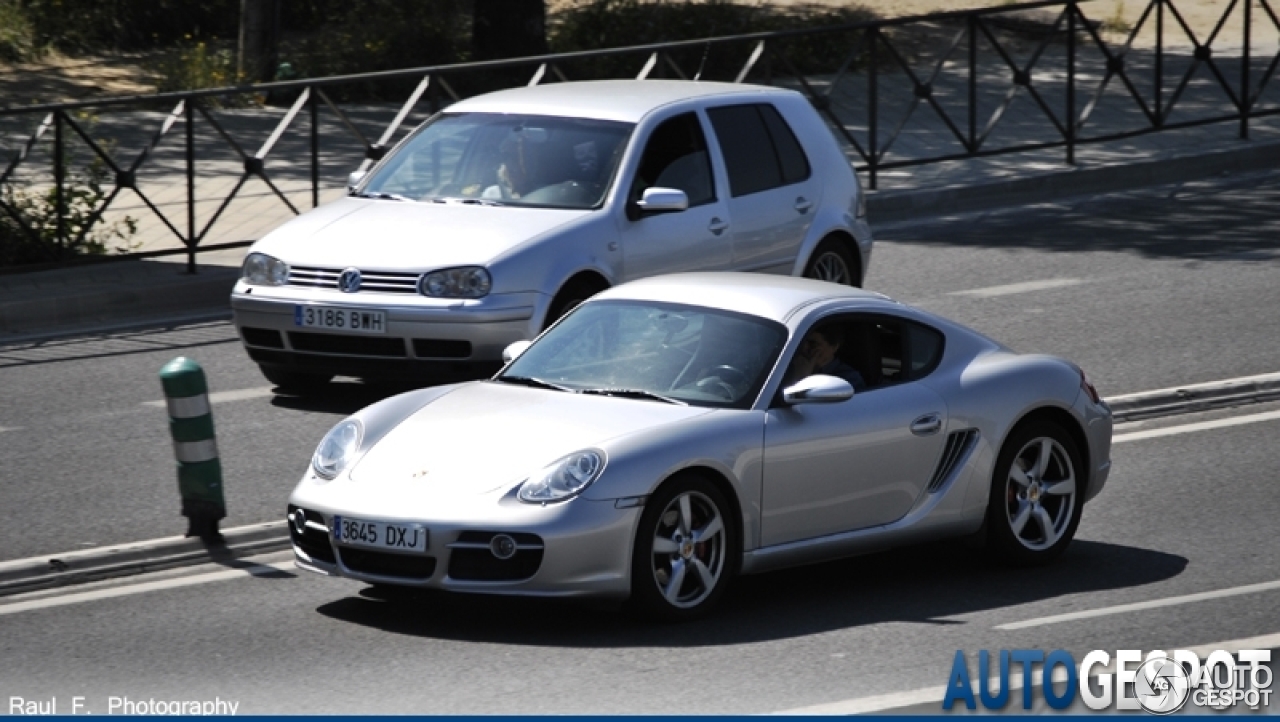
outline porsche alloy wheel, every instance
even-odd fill
[[[733,538],[727,503],[714,485],[702,478],[690,477],[671,481],[649,500],[640,524],[633,563],[633,599],[648,616],[669,620],[679,620],[701,615],[718,600],[733,572]]]
[[[1016,429],[1006,442],[996,467],[988,513],[989,536],[995,551],[1013,563],[1030,564],[1046,562],[1060,554],[1073,537],[1079,523],[1083,502],[1083,469],[1079,455],[1070,436],[1056,424],[1041,421]]]

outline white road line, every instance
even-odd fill
[[[946,695],[947,686],[940,685],[925,688],[858,698],[787,710],[774,713],[780,715],[842,715],[876,713],[929,703],[941,704]],[[1194,646],[1182,645],[1172,645],[1161,647],[1166,650],[1186,649],[1203,658],[1213,651],[1224,650],[1234,654],[1243,649],[1272,649],[1280,647],[1280,632],[1252,637]],[[1009,690],[1021,689],[1024,681],[1020,673],[1011,673]],[[1094,667],[1094,673],[1114,672],[1111,665]],[[1065,680],[1065,671],[1055,668],[1054,681]],[[993,680],[993,685],[998,686],[998,682]]]
[[[265,386],[244,389],[211,393],[208,396],[209,403],[213,404],[238,401],[269,396],[273,395],[273,387]],[[165,400],[143,402],[143,406],[166,408]]]
[[[993,628],[1000,630],[1013,630],[1132,612],[1179,605],[1280,589],[1280,580],[1231,588],[1132,603],[1056,615],[998,625]]]
[[[292,561],[269,564],[255,564],[242,569],[230,569],[191,576],[77,593],[0,605],[0,616],[35,610],[139,594],[221,581],[248,576],[260,576],[278,571],[292,570],[294,566]]]
[[[24,427],[0,427],[0,433],[20,430]]]
[[[969,296],[986,298],[1032,292],[1076,285],[1086,282],[1082,279],[1060,278],[1025,282],[952,292],[947,295]]]
[[[1274,411],[1256,414],[1219,419],[1215,420],[1128,433],[1113,436],[1112,443],[1115,444],[1173,435],[1202,431],[1280,419],[1280,411]]]

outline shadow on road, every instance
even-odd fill
[[[332,619],[411,636],[557,647],[720,646],[789,638],[883,622],[912,622],[924,624],[965,624],[950,617],[1034,602],[1066,595],[1147,585],[1178,576],[1187,566],[1186,558],[1157,551],[1089,541],[1076,541],[1059,561],[1045,568],[1011,569],[977,559],[972,551],[954,543],[934,544],[737,579],[714,614],[690,624],[664,625],[639,621],[616,606],[557,600],[506,598],[369,587],[359,595],[324,604],[316,611]]]
[[[1234,260],[1268,260],[1280,258],[1280,216],[1274,211],[1280,203],[1280,175],[1270,173],[1195,184],[1187,184],[1084,199],[1065,208],[1040,205],[984,215],[962,221],[947,218],[926,220],[908,229],[892,230],[877,235],[877,240],[916,245],[939,245],[1066,252],[1130,252],[1149,258],[1180,258],[1199,261]]]

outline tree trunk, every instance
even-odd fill
[[[237,62],[237,73],[240,82],[268,82],[275,79],[278,56],[278,46],[280,23],[280,0],[241,0],[240,23]]]

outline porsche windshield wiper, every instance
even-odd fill
[[[660,401],[677,405],[688,405],[686,402],[644,390],[623,388],[595,388],[593,389],[578,389],[577,393],[593,395],[611,396]]]
[[[569,392],[574,391],[571,388],[536,378],[531,377],[502,375],[492,380],[538,388]]]

